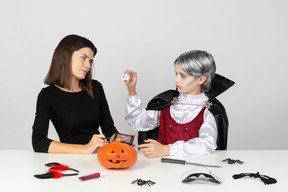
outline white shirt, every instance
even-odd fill
[[[185,142],[182,140],[177,141],[173,144],[169,144],[170,152],[170,156],[190,156],[195,155],[210,154],[214,152],[217,147],[216,140],[217,142],[217,135],[218,135],[216,122],[214,116],[209,110],[205,109],[204,114],[204,121],[199,130],[199,136],[195,138],[189,140]],[[160,122],[160,111],[152,110],[147,110],[142,107],[142,102],[138,95],[132,96],[128,95],[125,120],[134,130],[139,131],[146,131],[151,130],[159,126]],[[170,109],[171,116],[176,122],[180,124],[184,124],[189,122],[193,120],[199,113],[202,109],[204,104],[208,101],[208,97],[203,93],[196,95],[189,95],[184,93],[180,93],[178,98],[180,103],[183,104],[172,105]]]

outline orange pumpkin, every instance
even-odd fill
[[[122,168],[126,168],[131,166],[135,164],[138,156],[136,150],[131,146],[127,144],[123,143],[122,143],[118,140],[115,141],[110,143],[109,143],[99,149],[97,156],[98,160],[101,165],[106,168],[113,168],[117,169]]]

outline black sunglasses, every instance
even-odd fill
[[[215,183],[220,184],[221,182],[221,181],[210,174],[204,173],[194,173],[189,175],[181,182],[186,183],[192,182],[196,180],[202,179]]]

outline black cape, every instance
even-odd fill
[[[226,150],[227,148],[228,126],[229,125],[227,116],[226,111],[224,107],[220,101],[216,99],[217,96],[224,92],[236,83],[218,74],[215,75],[211,83],[211,87],[209,91],[205,93],[208,96],[209,100],[212,104],[209,110],[214,116],[216,121],[218,131],[217,146],[217,150]],[[146,110],[163,110],[172,105],[172,100],[176,97],[178,97],[179,93],[177,90],[169,90],[164,92],[163,92],[153,98],[149,102],[147,106]],[[151,139],[158,140],[159,132],[159,126],[153,130],[142,132],[141,130],[138,135],[138,144],[142,144],[145,140],[149,138]]]

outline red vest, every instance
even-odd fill
[[[171,116],[170,111],[170,107],[167,108],[161,111],[160,117],[159,136],[158,142],[162,144],[172,144],[177,141],[182,140],[186,142],[187,141],[193,138],[198,137],[199,130],[202,124],[203,124],[205,107],[203,108],[197,116],[191,121],[187,123],[183,124],[178,124]]]

